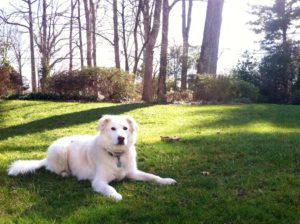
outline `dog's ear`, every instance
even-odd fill
[[[138,131],[138,127],[139,129],[138,125],[134,119],[130,116],[126,115],[126,117],[125,115],[126,119],[130,126],[133,131]]]
[[[98,124],[96,128],[97,131],[99,132],[105,129],[106,125],[108,124],[111,119],[111,116],[109,115],[103,115],[100,119]]]

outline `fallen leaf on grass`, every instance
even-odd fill
[[[210,172],[206,171],[202,171],[201,174],[205,176],[209,176],[210,174]]]
[[[169,142],[180,141],[181,139],[182,138],[175,136],[160,136],[162,142],[163,141]]]

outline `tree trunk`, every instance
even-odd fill
[[[192,0],[189,0],[188,13],[186,16],[186,7],[185,0],[182,0],[182,30],[183,44],[182,61],[181,80],[181,88],[182,90],[186,90],[187,88],[187,79],[188,63],[189,42],[188,44],[189,37],[189,33],[191,24],[192,4]]]
[[[97,53],[96,36],[96,12],[95,3],[94,5],[93,0],[90,0],[90,7],[91,15],[90,13],[91,19],[91,28],[92,48],[92,52],[93,66],[96,67],[97,65]]]
[[[224,0],[208,0],[205,25],[203,39],[201,49],[200,57],[197,68],[197,72],[201,74],[203,73],[216,74],[217,70],[218,53],[220,33],[221,28],[222,16],[222,12],[223,8]]]
[[[122,37],[123,47],[124,55],[125,71],[129,71],[129,62],[128,53],[127,44],[126,35],[125,22],[126,24],[125,17],[125,0],[122,0],[122,11],[121,15],[122,23]]]
[[[143,0],[139,0],[137,11],[135,19],[134,30],[133,29],[134,43],[134,61],[133,72],[136,76],[137,72],[137,69],[140,58],[138,51],[139,50],[138,41],[138,28],[139,24],[140,16],[142,9],[143,4]]]
[[[166,86],[167,66],[167,61],[168,41],[169,21],[170,8],[168,0],[163,0],[163,3],[162,30],[161,50],[160,55],[160,66],[158,84],[158,93],[157,91],[158,98],[158,102],[163,103],[167,102],[166,95]]]
[[[87,65],[88,67],[92,67],[92,42],[91,21],[91,12],[90,7],[89,0],[83,0],[85,13],[86,25],[86,33],[87,51]]]
[[[28,4],[29,14],[29,28],[30,40],[30,44],[31,62],[31,75],[32,91],[35,92],[37,91],[36,86],[36,75],[35,60],[34,43],[33,24],[32,9],[32,5],[31,0],[28,0]]]
[[[41,59],[41,77],[40,81],[41,87],[41,91],[44,92],[46,91],[46,86],[47,78],[48,78],[50,74],[49,63],[48,53],[47,44],[47,27],[48,29],[47,22],[47,5],[46,0],[43,0],[42,9],[42,24],[41,41],[40,45]]]
[[[115,67],[119,69],[120,69],[120,61],[119,44],[119,40],[118,23],[118,13],[117,4],[117,0],[113,0],[113,18],[114,36],[114,45],[115,63]]]
[[[75,3],[71,0],[70,2],[71,6],[71,10],[70,23],[69,42],[69,52],[70,56],[69,63],[69,72],[71,72],[73,68],[73,26],[74,14],[74,10],[76,6],[77,2],[77,0],[75,2]]]
[[[84,61],[83,48],[82,33],[81,19],[80,4],[80,0],[78,0],[78,18],[77,16],[79,31],[78,30],[79,34],[79,44],[80,58],[81,70],[84,66]]]
[[[144,56],[144,66],[145,68],[144,73],[144,77],[143,90],[142,99],[146,102],[151,102],[152,100],[152,80],[153,64],[153,60],[154,48],[159,30],[160,24],[160,16],[161,12],[162,0],[157,0],[155,1],[155,5],[153,19],[153,24],[151,27],[151,20],[150,16],[151,16],[150,12],[149,1],[144,0],[142,8],[143,14],[144,33],[146,41]]]

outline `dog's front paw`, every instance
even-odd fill
[[[161,178],[158,182],[159,184],[164,185],[172,185],[176,184],[176,180],[175,180],[171,178]]]
[[[116,201],[121,201],[122,199],[122,195],[116,192],[113,193],[107,196],[109,197]]]

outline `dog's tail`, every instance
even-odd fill
[[[12,163],[8,169],[8,175],[12,176],[16,176],[20,174],[23,174],[32,173],[36,170],[47,165],[47,159],[42,159],[44,160],[18,160]]]

